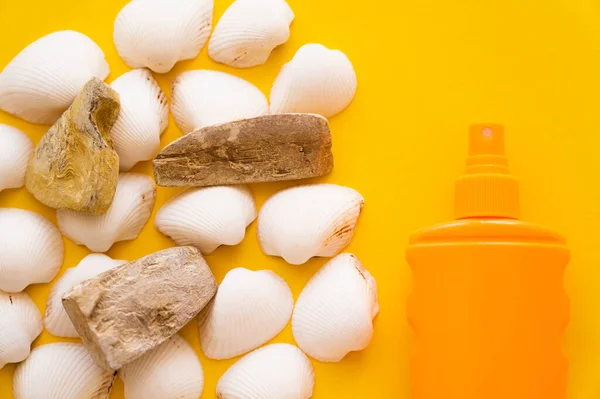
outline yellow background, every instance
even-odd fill
[[[572,321],[567,331],[566,349],[571,365],[570,398],[595,399],[600,397],[600,161],[600,4],[595,0],[381,0],[377,1],[289,0],[296,15],[290,41],[275,51],[265,66],[238,71],[212,62],[204,50],[196,60],[179,63],[169,74],[156,76],[167,95],[171,80],[185,69],[206,68],[231,72],[252,82],[267,94],[279,70],[302,44],[315,42],[344,51],[354,63],[359,83],[358,95],[347,111],[331,120],[336,166],[333,174],[321,180],[350,186],[362,192],[367,202],[350,248],[379,281],[381,313],[375,321],[375,336],[368,350],[350,355],[339,364],[314,364],[317,376],[314,398],[367,398],[408,399],[408,352],[410,336],[405,317],[405,299],[410,288],[410,273],[402,256],[410,231],[451,217],[453,180],[461,171],[466,151],[466,128],[471,122],[492,121],[506,124],[511,169],[522,183],[523,217],[558,229],[568,237],[574,256],[565,281],[572,303]],[[0,68],[28,44],[43,35],[61,29],[75,29],[88,35],[103,48],[112,69],[108,82],[128,70],[117,54],[112,41],[113,20],[127,0],[58,0],[52,1],[0,0]],[[326,261],[319,259],[298,267],[260,253],[254,223],[241,246],[221,248],[207,258],[219,282],[228,270],[239,265],[253,269],[271,268],[287,279],[296,297],[312,274]],[[108,253],[111,257],[131,260],[172,245],[148,223],[136,241],[117,243]],[[193,321],[182,333],[196,349],[204,367],[206,384],[203,398],[214,398],[215,383],[233,361],[209,361],[200,353],[196,328]],[[0,192],[0,206],[32,209],[55,221],[55,212],[35,201],[24,189]],[[28,124],[1,112],[0,121],[21,128],[37,143],[48,127]],[[76,265],[89,252],[66,239],[66,255],[63,270]],[[0,371],[0,398],[11,398],[12,364]],[[252,186],[259,204],[288,183]],[[36,285],[27,289],[43,312],[50,285]],[[172,120],[162,139],[163,146],[181,136]],[[155,210],[179,190],[159,188]],[[216,22],[232,0],[216,0]],[[293,342],[289,326],[273,341]],[[58,340],[45,332],[35,341],[34,346]],[[118,381],[111,398],[122,398],[122,383]],[[134,169],[139,172],[152,172],[147,161]]]

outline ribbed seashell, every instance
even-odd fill
[[[330,184],[319,184],[293,187],[279,192],[267,200],[259,213],[258,222],[258,235],[261,247],[266,254],[283,257],[289,264],[303,264],[312,257],[331,257],[336,255],[350,243],[364,202],[363,197],[355,190],[346,187]]]
[[[264,64],[274,48],[284,43],[289,39],[290,33],[289,27],[295,15],[285,0],[236,0],[225,12],[219,21],[211,37],[208,47],[208,54],[215,61],[235,67],[245,68]]]
[[[244,357],[227,370],[218,382],[216,391],[218,399],[307,399],[312,397],[315,379],[314,371],[309,360],[300,349],[292,345],[286,344],[273,344],[258,349]]]
[[[202,395],[204,384],[204,378],[202,366],[192,347],[182,338],[176,334],[163,343],[122,368],[120,372],[120,376],[124,383],[126,399],[198,399]]]
[[[19,365],[16,369],[13,380],[13,391],[14,399],[108,399],[115,376],[115,372],[105,370],[96,365],[90,355],[82,344],[68,343],[54,343],[38,347],[33,350],[27,360]]]
[[[15,363],[23,361],[29,356],[31,343],[42,332],[43,328],[40,312],[27,293],[22,292],[18,293],[6,293],[0,290],[0,370],[8,363]]]
[[[128,171],[138,162],[152,159],[158,151],[160,146],[160,136],[168,126],[168,105],[165,95],[148,69],[136,69],[122,75],[110,84],[112,88],[119,93],[121,106],[119,116],[110,132],[115,148],[119,156],[120,166],[121,171]]]
[[[156,214],[155,225],[160,232],[174,240],[176,244],[181,246],[190,245],[197,247],[204,254],[209,254],[222,245],[237,245],[244,239],[246,228],[256,217],[257,212],[252,194],[249,188],[243,184],[238,186],[219,186],[188,189],[165,204]]]
[[[94,76],[102,80],[108,76],[110,69],[99,46],[89,38],[78,32],[68,30],[51,33],[30,44],[17,55],[4,69],[0,76],[0,109],[33,123],[53,124],[71,104],[86,82]]]
[[[132,68],[147,67],[158,73],[165,73],[170,71],[177,62],[195,58],[207,42],[212,27],[213,0],[134,0],[127,4],[119,13],[115,21],[113,39],[118,52],[126,64]]]
[[[233,75],[221,72],[208,70],[194,70],[180,74],[174,81],[171,89],[172,103],[171,108],[175,121],[182,132],[186,134],[205,126],[228,122],[268,114],[268,101],[262,92],[249,82]]]
[[[102,215],[94,215],[68,210],[57,210],[58,225],[62,233],[77,244],[87,246],[92,252],[106,252],[115,242],[135,239],[149,219],[155,200],[156,189],[154,181],[151,177],[135,173],[120,173],[115,195],[112,204],[107,212]]]
[[[319,44],[308,44],[301,47],[290,62],[284,65],[276,79],[271,90],[270,98],[271,104],[270,113],[316,113],[328,118],[332,117],[344,110],[352,101],[356,92],[357,82],[356,74],[350,61],[346,55],[338,50],[330,50]]]
[[[61,234],[53,224],[41,215],[25,210],[13,208],[0,208],[0,290],[7,292],[20,292],[30,284],[50,282],[58,273],[63,262],[64,248]]]
[[[33,143],[23,132],[16,128],[6,125],[0,124],[0,190],[23,187],[24,183],[25,175],[28,163],[34,148]]]
[[[373,330],[372,321],[379,311],[377,284],[375,280],[353,254],[344,253],[334,258],[321,268],[309,281],[298,298],[292,317],[292,330],[296,343],[308,355],[322,362],[338,362],[352,351],[359,351],[365,349],[371,341]]]
[[[62,298],[63,294],[76,285],[127,262],[123,260],[114,260],[103,254],[90,254],[83,259],[76,267],[68,269],[53,286],[48,297],[44,319],[44,324],[47,330],[53,335],[60,337],[80,337],[62,305]]]
[[[252,271],[242,268],[236,268],[228,272],[218,289],[217,293],[209,305],[199,314],[199,326],[202,350],[206,356],[212,359],[228,359],[248,352],[264,344],[281,332],[288,322],[294,305],[294,299],[288,284],[280,277],[270,270]]]

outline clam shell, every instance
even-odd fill
[[[94,76],[102,80],[108,76],[110,69],[99,46],[89,38],[78,32],[68,30],[55,32],[42,37],[29,45],[16,56],[4,69],[0,76],[0,109],[33,123],[53,124],[71,104],[86,82]]]
[[[10,294],[0,291],[0,369],[2,369],[6,363],[15,363],[23,361],[29,356],[31,343],[42,332],[43,328],[40,312],[27,293],[22,292]]]
[[[21,291],[30,284],[50,282],[59,271],[63,261],[64,251],[62,237],[59,231],[52,223],[42,216],[26,210],[11,208],[0,208],[0,290],[8,292],[17,292]]]
[[[248,352],[264,344],[281,332],[286,325],[292,313],[294,301],[290,288],[283,279],[270,270],[252,271],[242,268],[236,268],[227,273],[211,303],[202,311],[199,317],[199,326],[202,350],[206,356],[212,359],[228,359]]]
[[[119,93],[121,106],[119,116],[110,133],[113,140],[115,149],[119,156],[120,166],[121,171],[128,171],[138,162],[152,159],[158,151],[160,146],[160,137],[167,127],[168,123],[168,107],[165,95],[148,69],[136,69],[120,76],[110,86]]]
[[[202,127],[231,121],[259,116],[268,113],[268,101],[262,92],[249,82],[233,75],[221,72],[206,70],[193,70],[181,74],[174,80],[171,90],[172,101],[171,110],[176,123],[182,132],[186,134]]]
[[[7,125],[0,124],[0,191],[12,188],[19,188],[23,186],[28,162],[33,152],[34,146],[30,139],[20,130]]]
[[[312,257],[329,257],[334,256],[350,243],[364,202],[363,197],[356,191],[350,188],[331,184],[319,184],[293,187],[279,192],[267,200],[260,211],[258,219],[258,235],[261,247],[266,254],[283,257],[289,264],[302,264]]]
[[[247,186],[242,185],[238,186],[218,186],[188,189],[165,204],[157,213],[155,220],[155,225],[160,232],[174,240],[176,244],[181,246],[190,245],[197,247],[204,254],[209,254],[222,245],[237,245],[242,241],[245,235],[246,228],[256,217],[257,212],[252,194]]]
[[[375,280],[354,255],[346,253],[333,258],[313,276],[299,296],[292,318],[292,329],[295,341],[306,354],[320,361],[327,362],[338,362],[352,351],[360,351],[367,347],[371,340],[373,329],[372,321],[379,311],[377,285]]]
[[[290,33],[289,27],[295,15],[285,0],[236,0],[225,12],[219,21],[208,44],[208,54],[215,61],[235,67],[245,68],[264,64],[274,48],[284,43],[289,39]]]
[[[273,85],[270,96],[271,106],[270,113],[313,113],[320,114],[328,118],[332,117],[344,110],[352,101],[356,92],[357,82],[356,74],[350,61],[346,55],[338,50],[330,50],[319,44],[308,44],[301,47],[290,62],[284,65]]]
[[[135,239],[149,219],[155,201],[156,187],[151,177],[135,173],[121,173],[119,179],[115,195],[112,204],[107,212],[102,215],[94,215],[68,210],[57,210],[58,225],[62,233],[77,244],[87,246],[92,252],[106,252],[115,242]]]

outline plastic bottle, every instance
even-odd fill
[[[563,275],[570,255],[564,238],[552,230],[519,220],[518,182],[509,172],[504,150],[504,133],[501,125],[477,125],[471,127],[469,153],[465,174],[456,181],[455,206],[456,220],[418,231],[411,238],[407,253],[407,260],[413,272],[414,287],[408,303],[408,315],[414,334],[414,349],[411,359],[411,395],[414,399],[566,399],[568,365],[562,349],[563,335],[569,316],[569,305],[563,285]]]

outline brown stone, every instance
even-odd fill
[[[63,295],[63,305],[86,347],[98,365],[107,369],[118,369],[171,337],[200,312],[216,293],[217,285],[213,275],[198,249],[191,247],[175,247],[158,252],[118,267],[77,285]]]
[[[331,136],[327,119],[321,116],[312,114],[279,114],[263,116],[200,128],[168,145],[155,158],[153,162],[155,178],[158,185],[165,186],[202,186],[294,180],[325,175],[333,169],[333,161]]]
[[[72,210],[95,214],[104,214],[111,205],[116,189],[119,171],[119,159],[109,135],[109,131],[117,119],[120,111],[119,95],[106,84],[96,77],[86,83],[70,107],[41,139],[29,164],[26,176],[26,187],[39,201],[52,208]]]

